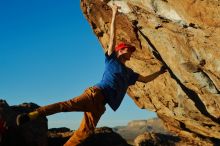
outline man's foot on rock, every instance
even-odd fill
[[[19,114],[16,118],[16,122],[17,126],[23,125],[25,123],[31,120],[30,119],[30,118],[27,113],[23,113],[25,114]]]

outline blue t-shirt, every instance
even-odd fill
[[[102,79],[99,83],[94,86],[96,86],[102,89],[106,101],[113,110],[116,111],[120,105],[126,93],[127,89],[129,85],[134,85],[137,80],[139,75],[132,70],[133,69],[128,68],[118,60],[118,59],[115,52],[113,52],[109,57],[107,53],[105,55],[105,70]]]

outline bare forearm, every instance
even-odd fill
[[[108,55],[112,55],[110,54],[114,51],[115,39],[115,19],[117,11],[117,8],[113,8],[112,11],[113,11],[112,16],[111,24],[110,29],[110,37],[108,49]]]
[[[146,76],[144,76],[140,75],[138,79],[138,81],[145,83],[149,82],[155,79],[164,72],[159,71],[157,72],[156,72],[150,75]]]
[[[144,82],[149,82],[153,80],[158,77],[161,73],[160,72],[156,72],[152,74],[147,76],[144,78]]]

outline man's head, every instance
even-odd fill
[[[121,58],[125,61],[130,60],[131,54],[137,49],[135,47],[129,44],[125,43],[119,43],[115,48],[115,52],[117,53],[117,57],[120,58]]]

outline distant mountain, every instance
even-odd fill
[[[165,128],[162,121],[158,118],[152,118],[154,119],[142,120],[135,120],[128,123],[128,125],[124,126],[118,126],[111,129],[106,127],[97,128],[95,131],[96,134],[92,137],[90,138],[89,143],[95,143],[91,145],[101,144],[105,141],[106,141],[110,140],[111,142],[116,141],[113,143],[118,143],[122,142],[123,144],[121,145],[128,145],[122,141],[125,139],[129,144],[133,145],[136,138],[137,137],[145,133],[157,133],[163,135],[167,136],[171,135]],[[74,132],[67,128],[52,128],[54,129],[49,129],[48,134],[49,141],[49,145],[54,146],[61,146],[72,134]],[[109,141],[107,145],[112,145]]]
[[[154,119],[144,120],[136,120],[129,122],[127,126],[118,126],[113,128],[114,131],[119,134],[130,143],[133,144],[135,138],[139,135],[144,133],[145,132],[153,133],[170,134],[165,128],[162,121],[158,118],[152,118]]]

